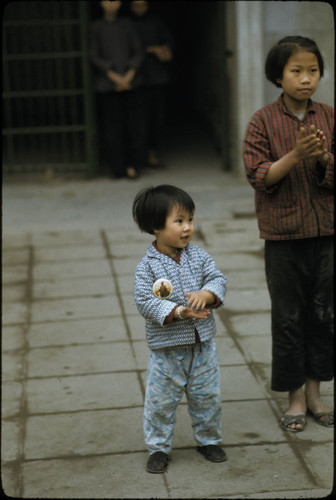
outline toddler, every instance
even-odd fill
[[[226,278],[217,267],[211,256],[204,250],[190,242],[194,233],[194,202],[185,191],[170,185],[161,185],[154,188],[142,189],[133,202],[133,216],[141,231],[154,235],[155,239],[138,265],[135,273],[134,294],[138,311],[146,319],[146,338],[150,353],[147,375],[147,383],[144,410],[144,437],[150,455],[147,465],[147,472],[162,473],[167,469],[169,452],[171,452],[177,405],[185,392],[192,422],[194,437],[198,444],[197,449],[207,459],[214,462],[226,461],[226,454],[219,444],[222,440],[221,420],[220,374],[215,339],[215,321],[211,310],[223,304],[226,290]]]

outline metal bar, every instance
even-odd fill
[[[14,54],[3,54],[3,60],[8,61],[33,60],[37,60],[46,59],[46,60],[62,58],[76,58],[76,57],[80,58],[82,54],[81,51],[69,51],[64,52],[42,52],[36,53]]]
[[[96,117],[93,105],[93,95],[91,75],[91,69],[89,61],[89,2],[79,2],[80,30],[82,53],[82,68],[84,91],[84,102],[85,140],[85,148],[88,165],[88,176],[94,176],[98,169],[98,155],[97,146],[96,123]]]
[[[6,112],[3,133],[4,149],[3,168],[5,172],[43,171],[46,165],[50,165],[54,170],[87,170],[93,165],[92,154],[93,121],[90,117],[89,105],[92,98],[89,80],[90,73],[87,44],[88,33],[87,29],[89,2],[65,2],[57,0],[45,2],[37,1],[17,1],[7,9],[3,25],[4,42],[3,61],[3,103]],[[82,69],[82,76],[77,72]]]
[[[26,91],[4,91],[1,96],[5,99],[16,98],[24,98],[29,97],[33,98],[46,97],[55,97],[60,95],[69,96],[83,96],[84,92],[84,89],[80,89],[74,88],[76,89],[62,89],[42,90],[34,91],[36,90]]]
[[[8,128],[3,130],[3,135],[7,136],[10,135],[30,134],[43,133],[47,133],[45,134],[58,132],[62,133],[64,132],[81,131],[85,131],[85,124],[81,125],[66,125],[54,126],[32,127],[28,127]]]
[[[79,24],[79,23],[78,19],[73,18],[75,19],[60,19],[54,20],[46,19],[40,20],[36,19],[36,20],[14,21],[4,21],[2,25],[4,26],[2,27],[20,27],[25,26],[36,27],[43,26],[64,25],[75,25]]]

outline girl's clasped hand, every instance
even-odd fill
[[[312,157],[316,157],[319,161],[323,162],[327,161],[328,155],[327,156],[326,140],[325,136],[322,130],[316,130],[315,126],[311,124],[310,129],[310,134],[308,135],[303,127],[300,128],[299,133],[297,139],[296,148],[298,156],[300,160],[304,160]]]

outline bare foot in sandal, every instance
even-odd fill
[[[317,423],[326,427],[334,427],[334,412],[324,405],[325,404],[321,401],[320,392],[320,382],[312,379],[306,379],[305,391],[307,406],[310,412],[313,416]]]
[[[281,419],[281,423],[282,427],[289,431],[294,432],[302,431],[305,425],[306,405],[306,399],[305,394],[302,387],[294,391],[290,391],[288,396],[289,402],[289,406],[287,410]]]

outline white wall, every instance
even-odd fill
[[[300,35],[313,39],[317,44],[321,52],[324,59],[326,71],[324,76],[321,80],[318,89],[314,95],[313,100],[334,106],[334,21],[333,10],[330,4],[326,2],[311,2],[305,1],[299,2],[291,1],[287,2],[271,1],[266,1],[263,6],[264,47],[263,58],[264,60],[270,48],[279,40],[283,37],[289,35]],[[276,99],[279,94],[279,90],[267,80],[264,87],[264,100],[265,104],[272,102]]]
[[[230,139],[232,146],[230,153],[233,170],[239,177],[245,177],[245,172],[241,154],[242,144],[246,126],[253,112],[265,105],[276,100],[282,91],[266,80],[264,69],[265,58],[271,46],[286,35],[300,35],[314,39],[318,46],[324,58],[326,70],[313,99],[334,106],[334,19],[332,7],[326,2],[286,1],[242,1],[228,2],[226,13],[227,35],[226,46],[233,51],[233,56],[229,64],[229,69],[231,74],[230,93],[231,108],[230,113],[233,126]]]

